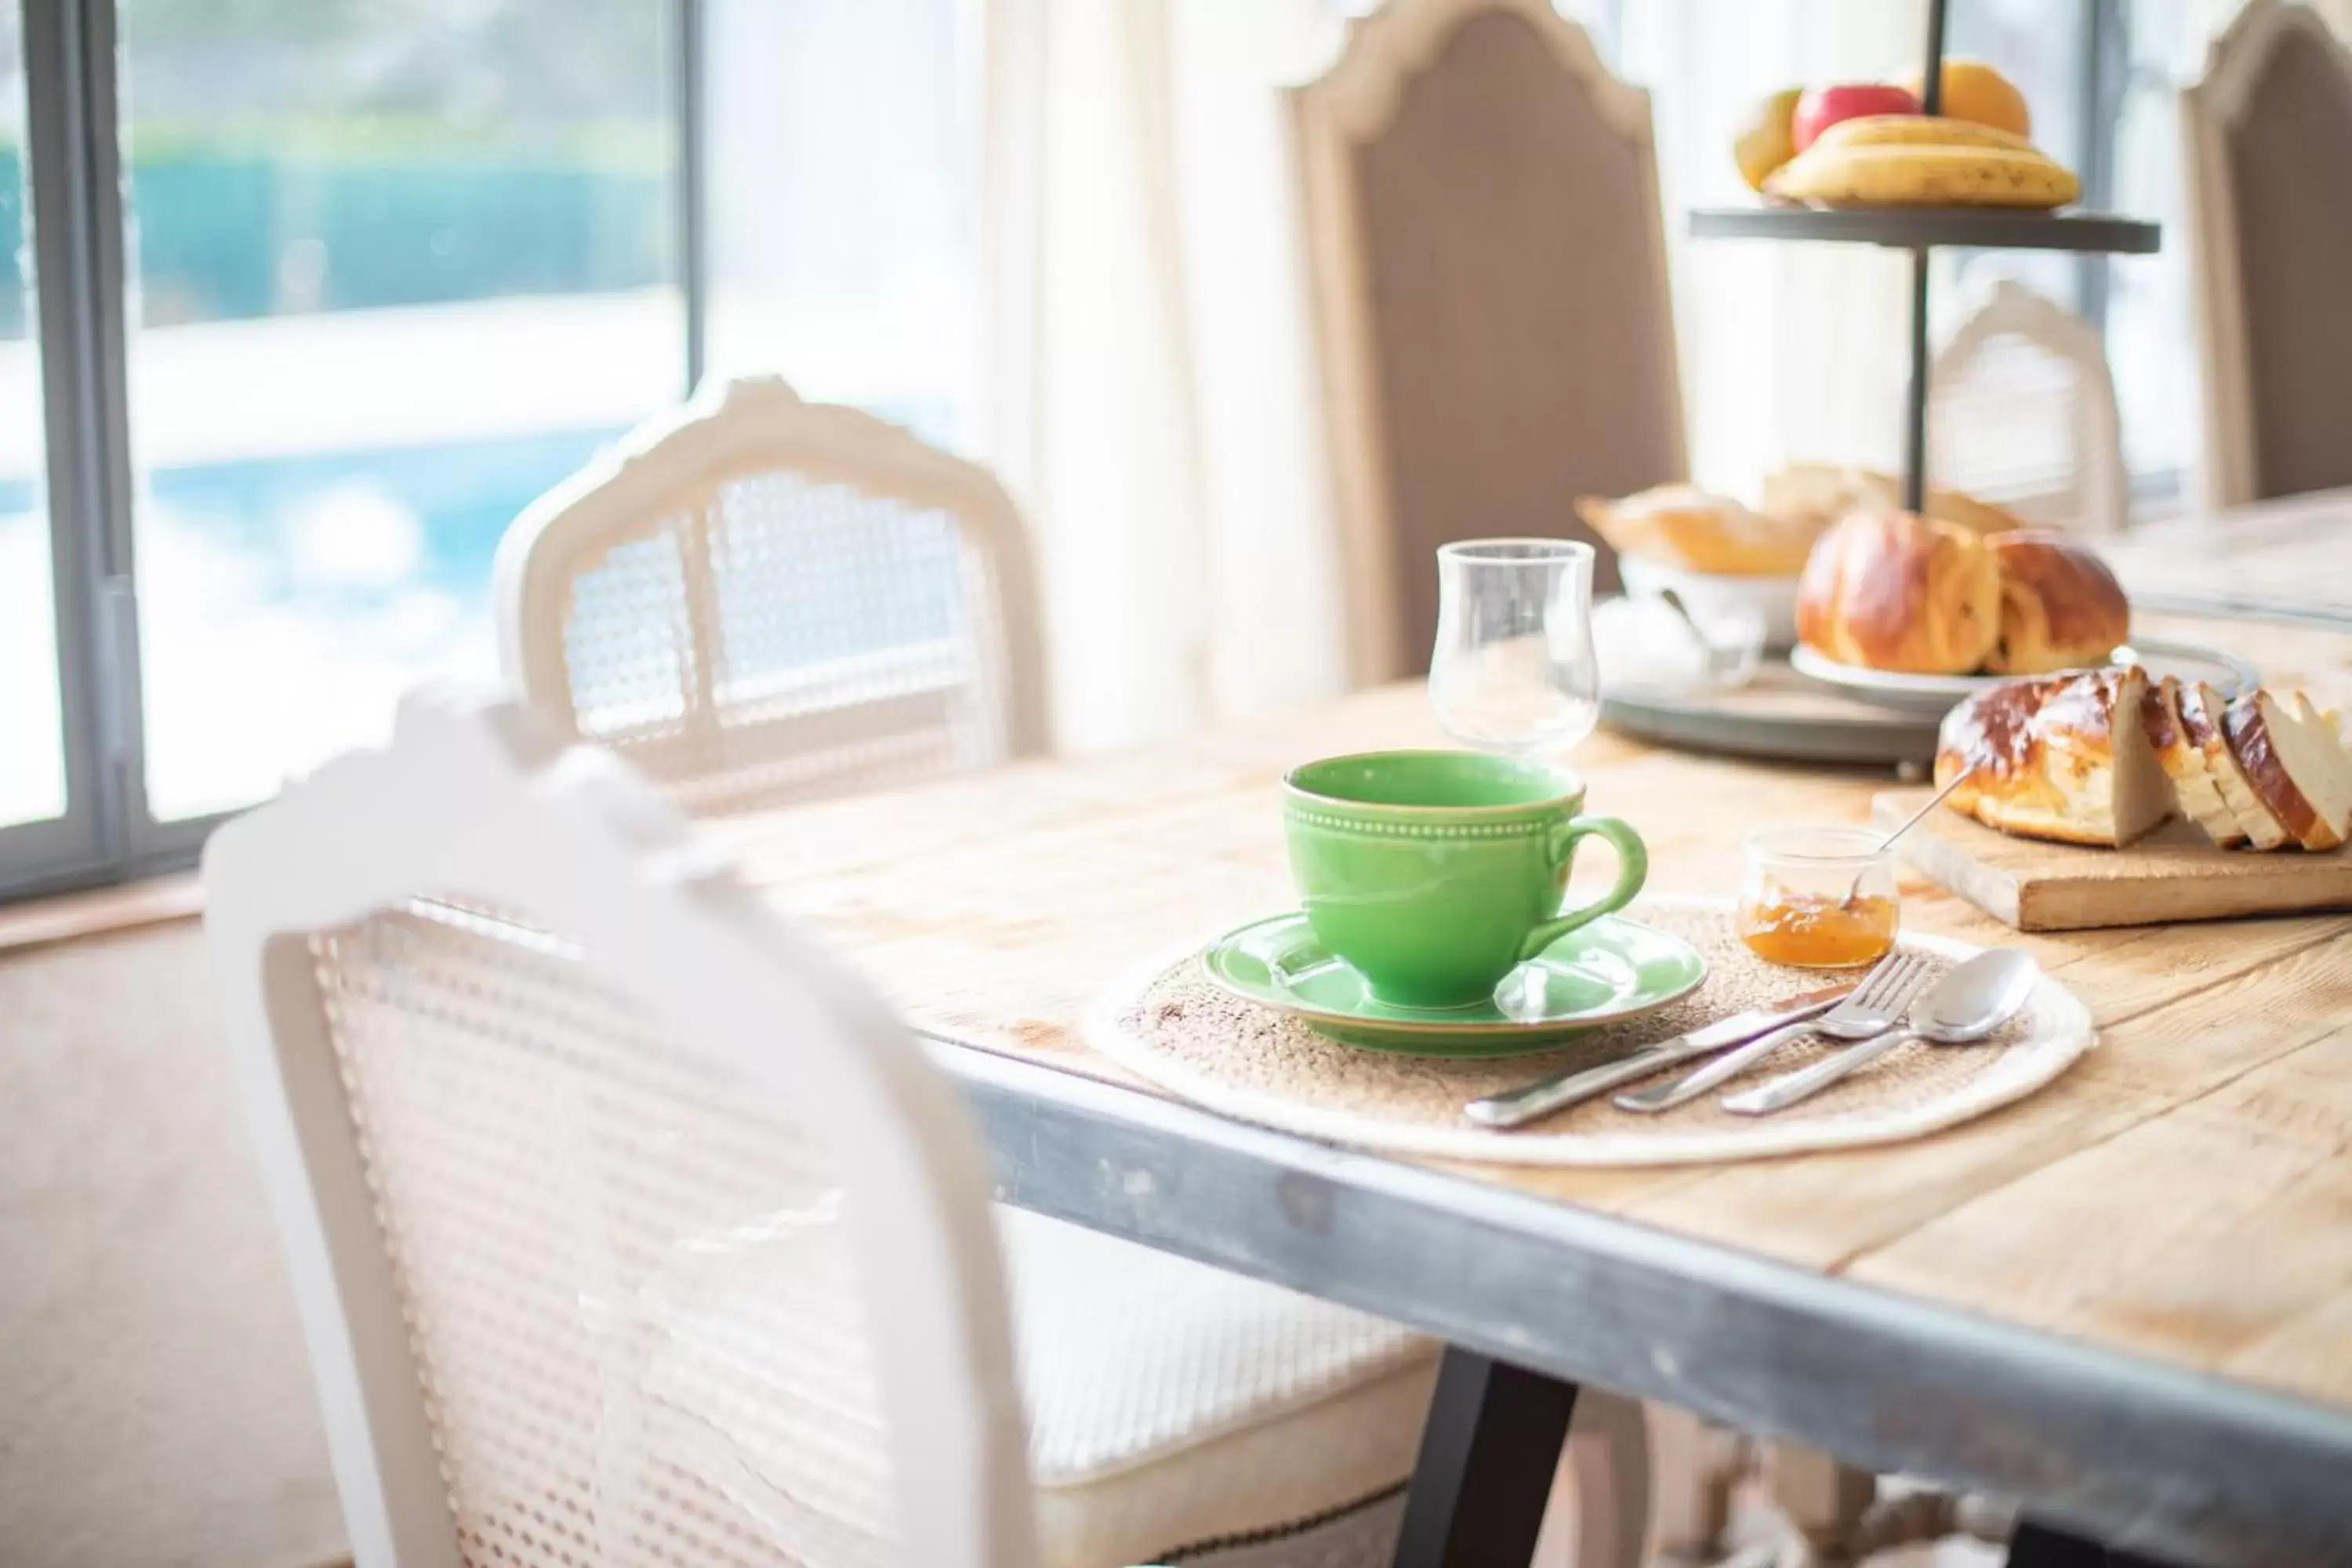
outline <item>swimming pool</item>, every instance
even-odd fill
[[[171,467],[142,474],[135,533],[150,808],[161,819],[196,816],[248,805],[338,751],[382,742],[398,693],[424,679],[497,677],[488,590],[498,542],[520,512],[625,432],[604,427],[543,431],[467,441]],[[856,651],[860,646],[939,635],[954,613],[954,542],[941,532],[898,542],[901,574],[879,587],[822,566],[775,582],[756,637],[730,639],[730,658],[751,673]],[[55,747],[16,738],[58,733],[54,665],[19,648],[0,670],[0,822],[55,811]],[[0,560],[26,564],[0,574],[0,626],[13,626],[28,646],[47,637],[47,584],[40,578],[35,485],[0,482]],[[855,591],[860,614],[841,614]]]

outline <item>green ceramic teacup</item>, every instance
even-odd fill
[[[1309,923],[1318,942],[1361,973],[1378,999],[1394,1005],[1441,1009],[1481,1003],[1511,970],[1580,926],[1629,903],[1646,879],[1646,849],[1633,827],[1616,818],[1580,816],[1585,788],[1576,774],[1536,761],[1465,752],[1389,752],[1323,759],[1294,769],[1285,779],[1285,817],[1290,860]],[[1621,865],[1615,884],[1602,899],[1571,911],[1559,912],[1576,844],[1588,835],[1604,837],[1616,848]]]

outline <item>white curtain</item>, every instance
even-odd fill
[[[1281,89],[1327,47],[1334,25],[1316,0],[999,0],[988,8],[987,226],[991,315],[990,456],[1028,513],[1038,540],[1060,742],[1071,750],[1129,742],[1218,716],[1282,706],[1339,690],[1344,676],[1335,536],[1328,519]]]

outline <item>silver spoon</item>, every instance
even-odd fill
[[[1885,836],[1873,852],[1873,858],[1886,852],[1900,839],[1925,819],[1970,776],[1970,772],[1964,769],[1945,784],[1908,818]],[[1869,875],[1869,868],[1856,875],[1841,907],[1850,911],[1857,905],[1864,879]]]
[[[1656,595],[1684,622],[1699,648],[1702,661],[1702,679],[1710,685],[1722,683],[1738,671],[1744,658],[1738,648],[1719,646],[1711,639],[1684,599],[1674,587],[1661,587]]]
[[[2038,966],[2030,955],[2013,949],[1983,952],[1959,965],[1927,992],[1913,1010],[1913,1024],[1851,1047],[1822,1060],[1721,1100],[1724,1109],[1744,1115],[1766,1115],[1803,1100],[1907,1043],[1923,1040],[1937,1045],[1960,1045],[1979,1041],[2004,1025],[2025,1005],[2039,977]]]

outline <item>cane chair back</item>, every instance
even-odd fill
[[[1018,512],[992,476],[859,409],[803,402],[782,381],[764,377],[719,384],[675,416],[647,426],[527,510],[501,542],[494,575],[502,661],[509,684],[585,738],[621,752],[698,815],[830,796],[1045,751],[1044,664],[1030,558]]]
[[[387,752],[341,760],[214,837],[205,859],[207,923],[229,1010],[241,1091],[287,1248],[359,1567],[944,1563],[1030,1568],[1034,1528],[986,1160],[959,1103],[877,998],[761,909],[651,786],[607,754],[561,744],[533,713],[411,698]]]
[[[2249,0],[2210,49],[2204,77],[2181,94],[2186,207],[2202,374],[2204,500],[2214,508],[2352,485],[2352,442],[2346,441],[2336,386],[2344,364],[2352,361],[2352,303],[2344,284],[2352,275],[2352,55],[2310,6],[2276,0]]]
[[[2000,505],[2037,525],[2085,533],[2116,532],[2126,525],[2129,491],[2116,395],[2103,345],[2095,330],[2052,300],[2014,279],[2002,279],[1972,309],[1935,357],[1930,378],[1930,471],[1933,483]]]
[[[1579,495],[1620,495],[1685,476],[1687,461],[1649,96],[1609,73],[1582,29],[1542,0],[1394,0],[1350,25],[1343,52],[1327,75],[1290,93],[1334,495],[1341,529],[1354,674],[1366,683],[1427,668],[1436,616],[1435,547],[1468,536],[1589,537],[1573,506]],[[1603,549],[1599,584],[1614,584],[1614,558]]]

